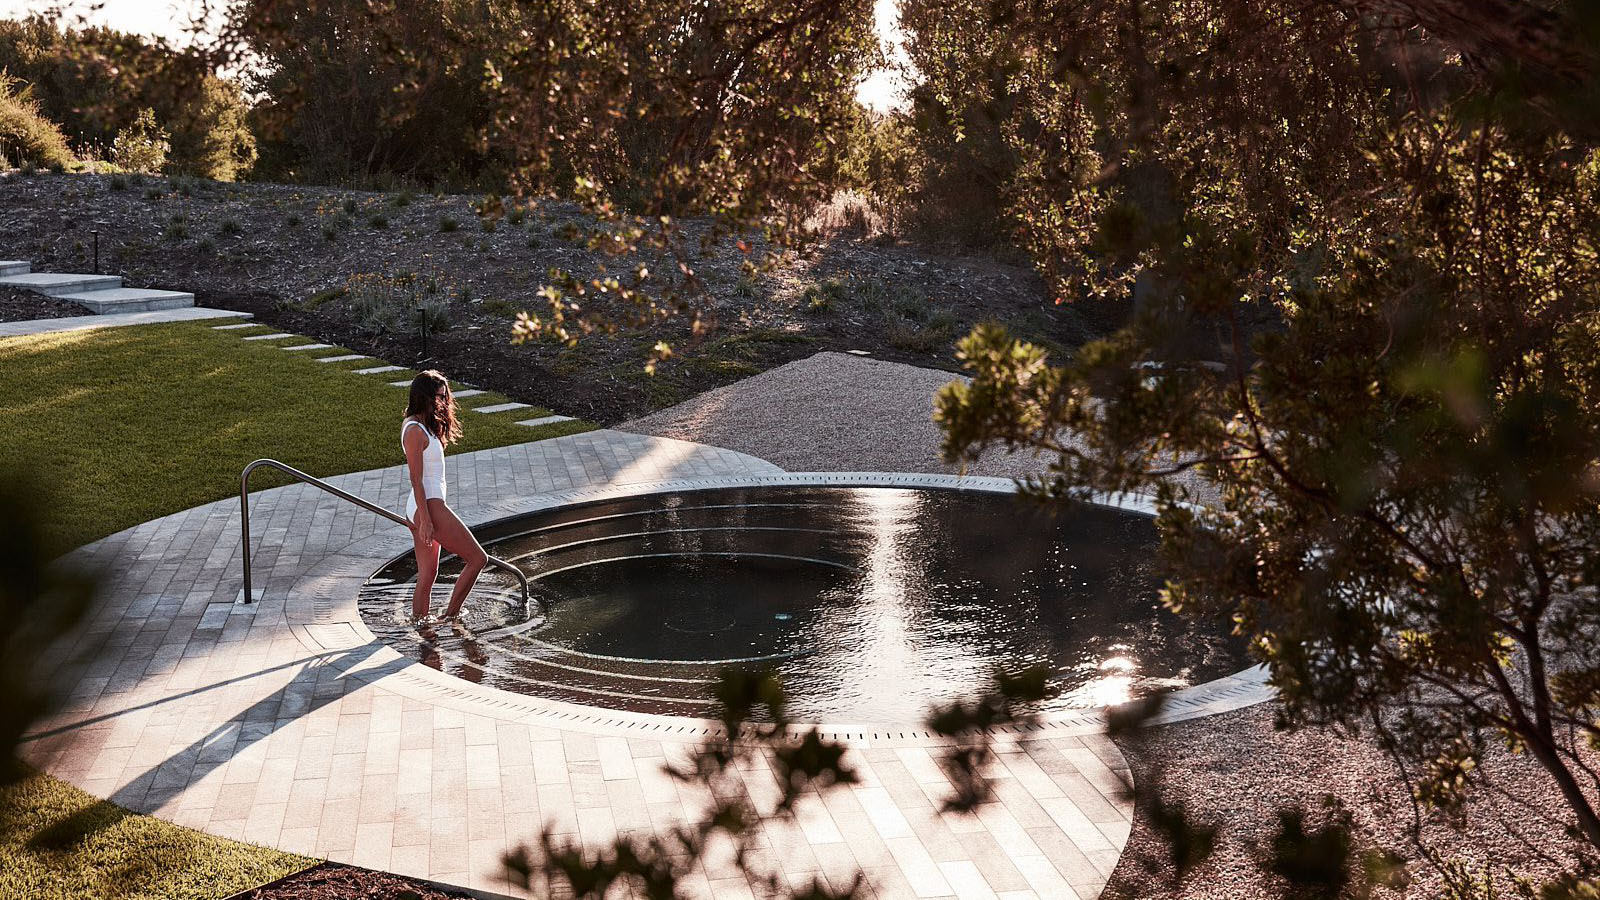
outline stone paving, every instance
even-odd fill
[[[239,518],[236,500],[209,504],[128,529],[73,554],[109,573],[105,607],[75,649],[92,654],[67,707],[31,734],[25,753],[41,768],[129,808],[228,837],[476,889],[502,891],[499,854],[546,826],[591,842],[670,826],[694,814],[706,798],[660,772],[706,732],[706,722],[614,713],[484,689],[412,662],[371,638],[355,608],[355,588],[381,561],[410,548],[409,532],[308,486],[296,485],[252,494],[256,583],[265,593],[259,604],[239,606]],[[1130,833],[1125,761],[1096,726],[1001,737],[995,799],[973,817],[939,813],[947,788],[936,738],[887,733],[849,735],[850,757],[863,782],[802,801],[795,819],[765,826],[755,863],[798,884],[866,872],[878,897],[1092,898],[1099,894]],[[547,494],[623,484],[780,473],[778,467],[727,449],[612,431],[596,432],[450,457],[450,501],[470,524],[497,518]],[[398,509],[406,488],[402,466],[330,479],[340,487]],[[715,861],[695,878],[700,894],[744,898],[757,890],[726,865]],[[743,771],[744,787],[758,800],[776,795],[770,771]]]
[[[30,320],[0,323],[0,337],[29,336],[50,333],[114,327],[221,318],[249,318],[253,314],[199,307],[188,307],[154,311]]]

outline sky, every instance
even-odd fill
[[[0,18],[17,18],[59,6],[64,12],[64,18],[70,21],[81,15],[89,23],[109,26],[121,31],[164,38],[180,47],[193,41],[187,29],[194,13],[201,5],[193,0],[58,0],[0,0]],[[857,88],[857,98],[864,106],[879,111],[886,111],[904,106],[904,80],[898,71],[891,69],[873,72]],[[875,24],[881,40],[888,42],[896,58],[904,59],[899,46],[898,0],[875,0],[874,12]]]

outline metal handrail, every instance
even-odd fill
[[[244,581],[243,602],[247,604],[255,602],[251,587],[250,537],[248,494],[249,478],[254,470],[263,466],[273,467],[303,482],[316,487],[408,528],[413,526],[409,520],[389,510],[276,460],[264,458],[253,461],[241,473],[241,513]],[[523,615],[530,615],[530,590],[526,575],[515,565],[486,553],[487,563],[511,573],[521,586]]]

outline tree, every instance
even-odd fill
[[[1233,618],[1271,669],[1286,724],[1368,722],[1405,765],[1420,799],[1446,806],[1460,801],[1487,741],[1498,739],[1538,760],[1569,807],[1576,835],[1600,849],[1597,703],[1600,699],[1600,456],[1600,303],[1596,237],[1600,218],[1600,155],[1559,118],[1537,116],[1487,74],[1452,66],[1408,33],[1385,32],[1338,9],[1287,14],[1263,4],[1228,2],[1139,7],[1169,24],[1157,33],[1119,5],[1058,5],[1008,35],[1039,120],[1063,125],[1033,146],[1014,189],[1022,233],[1062,298],[1133,296],[1141,307],[1128,326],[1057,364],[996,328],[978,329],[959,346],[975,383],[948,387],[939,404],[950,459],[969,459],[990,442],[1049,450],[1058,462],[1036,490],[1065,497],[1095,490],[1147,490],[1158,496],[1171,608]],[[1168,476],[1193,469],[1217,491],[1209,503]],[[1243,310],[1268,305],[1278,323],[1250,328]],[[1426,79],[1392,99],[1387,86]]]
[[[998,170],[1003,210],[1060,302],[1129,302],[1127,326],[1059,361],[986,325],[959,348],[975,379],[940,398],[949,458],[966,459],[991,442],[1046,450],[1058,464],[1034,489],[1061,498],[1098,490],[1149,490],[1157,496],[1174,609],[1233,618],[1271,668],[1287,724],[1366,723],[1381,733],[1426,802],[1457,803],[1488,740],[1500,740],[1536,759],[1566,801],[1579,842],[1600,850],[1600,723],[1600,345],[1600,161],[1594,141],[1595,23],[1580,5],[1358,0],[1288,8],[1261,0],[907,0],[902,11],[913,59],[956,134],[979,108],[1016,163]],[[512,174],[536,191],[571,172],[580,197],[606,222],[590,239],[623,258],[670,251],[679,271],[663,280],[640,260],[633,279],[556,277],[543,291],[549,310],[520,320],[516,335],[572,341],[628,312],[636,323],[704,313],[679,215],[712,213],[711,238],[765,224],[781,249],[786,212],[819,193],[812,167],[862,57],[866,4],[829,1],[654,4],[626,21],[580,2],[515,7],[513,39],[494,46],[494,133],[511,146]],[[661,140],[641,156],[634,121],[660,122]],[[1205,502],[1172,476],[1194,471],[1215,493]]]
[[[164,42],[101,27],[63,28],[55,18],[37,15],[21,20],[0,20],[0,68],[30,84],[44,114],[61,123],[68,137],[82,154],[109,153],[118,133],[131,128],[144,110],[150,110],[159,126],[170,132],[172,153],[166,161],[168,170],[220,180],[232,180],[255,163],[255,140],[244,121],[246,103],[238,85],[214,74],[200,53],[176,51]]]

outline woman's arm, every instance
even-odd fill
[[[422,486],[423,470],[423,457],[429,442],[423,428],[405,427],[402,441],[407,461],[409,480],[417,508],[412,525],[424,545],[432,540],[434,530],[429,515],[426,496]]]

